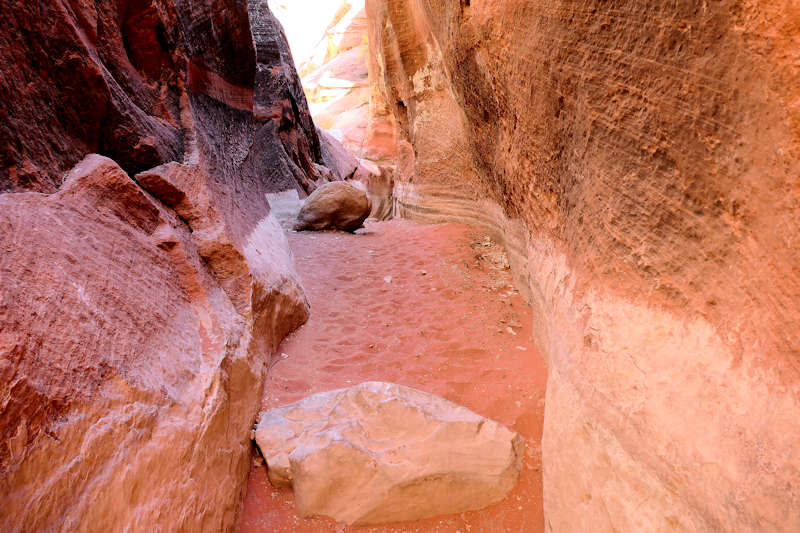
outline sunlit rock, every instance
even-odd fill
[[[301,516],[327,515],[347,524],[373,524],[413,520],[482,508],[502,500],[515,485],[521,473],[525,442],[519,434],[438,396],[390,383],[368,382],[348,388],[313,395],[298,403],[265,412],[254,437],[267,462],[270,481],[277,487],[292,486]]]

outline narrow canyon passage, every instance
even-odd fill
[[[277,491],[268,483],[266,467],[253,456],[241,532],[296,532],[341,531],[474,533],[479,532],[544,532],[540,446],[547,375],[542,357],[531,339],[531,309],[514,289],[502,246],[460,224],[422,226],[399,218],[389,222],[371,223],[354,235],[338,232],[289,234],[289,240],[313,309],[308,322],[284,340],[274,357],[264,390],[261,411],[298,401],[311,394],[367,381],[389,381],[437,394],[518,431],[528,442],[522,478],[504,501],[482,510],[400,524],[366,527],[342,526],[325,517],[299,518],[291,490]]]

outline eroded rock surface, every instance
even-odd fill
[[[0,253],[1,386],[3,446],[0,451],[2,505],[0,515],[5,531],[149,529],[166,521],[182,530],[217,530],[235,527],[248,459],[247,424],[257,400],[262,366],[249,349],[252,332],[192,243],[189,228],[172,212],[142,190],[112,160],[92,154],[72,170],[57,194],[20,193],[0,195]]]
[[[309,309],[287,242],[264,194],[293,188],[302,196],[328,180],[315,129],[281,28],[262,0],[50,2],[41,6],[15,0],[0,4],[1,41],[9,51],[0,62],[0,97],[6,106],[0,121],[0,226],[0,435],[4,436],[0,452],[0,523],[12,531],[153,530],[166,524],[176,530],[225,531],[237,528],[247,473],[248,436],[268,360],[284,336],[307,320]]]
[[[352,232],[359,228],[370,214],[372,207],[371,203],[366,193],[360,189],[347,182],[334,182],[326,184],[314,191],[306,200],[298,215],[294,227],[295,231],[335,229]]]
[[[372,205],[372,209],[368,218],[380,221],[391,219],[394,215],[394,194],[396,167],[393,165],[377,165],[368,161],[362,161],[362,165],[367,172],[356,173],[357,179],[364,184],[366,192]]]
[[[547,361],[549,374],[543,443],[545,512],[549,531],[792,531],[800,529],[800,502],[793,488],[800,483],[800,402],[800,277],[798,271],[800,143],[796,41],[798,22],[796,6],[779,2],[566,2],[430,0],[368,0],[366,4],[371,53],[372,108],[391,110],[397,125],[397,206],[400,214],[422,221],[473,220],[507,243],[513,274],[534,305],[536,341]]]
[[[324,514],[347,524],[373,524],[411,520],[477,509],[501,501],[514,486],[521,474],[525,440],[517,433],[440,397],[390,383],[368,382],[348,388],[313,395],[298,403],[265,412],[254,437],[267,462],[270,481],[276,487],[292,486],[301,516]]]

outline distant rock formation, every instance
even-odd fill
[[[344,523],[363,525],[416,520],[433,516],[479,509],[502,500],[515,485],[521,474],[525,443],[519,434],[438,396],[390,383],[368,382],[348,388],[316,394],[297,403],[265,412],[256,430],[255,439],[267,462],[270,482],[277,487],[292,487],[301,516],[324,514]]]
[[[285,25],[315,122],[326,131],[332,132],[345,148],[357,157],[375,162],[381,167],[374,174],[380,176],[381,185],[373,187],[366,175],[360,180],[376,191],[386,189],[385,185],[393,183],[396,146],[393,116],[385,105],[374,106],[371,94],[375,85],[369,65],[377,63],[378,59],[372,56],[368,38],[364,0],[288,0],[281,3],[275,14]],[[383,200],[382,207],[373,211],[372,218],[383,219],[391,217],[391,200]],[[310,32],[318,41],[313,48]],[[369,196],[385,194],[378,192]]]

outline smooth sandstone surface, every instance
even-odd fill
[[[198,224],[184,204],[173,211],[137,186],[112,160],[92,154],[72,170],[57,194],[22,193],[2,195],[2,247],[2,365],[0,395],[3,401],[2,430],[7,439],[0,458],[3,473],[0,490],[6,497],[0,515],[11,531],[65,529],[77,531],[151,528],[167,518],[179,529],[218,531],[235,528],[240,518],[249,453],[248,430],[257,406],[266,361],[284,335],[304,322],[309,313],[306,299],[282,230],[270,215],[251,234],[247,245],[240,253],[226,233],[203,231],[224,222],[201,213]],[[202,190],[194,186],[182,199],[195,198]]]
[[[800,482],[800,402],[800,275],[796,272],[800,217],[797,189],[800,161],[797,50],[798,10],[785,2],[555,2],[423,0],[367,0],[366,7],[371,58],[372,108],[390,110],[397,125],[397,211],[418,221],[471,220],[506,243],[514,276],[535,307],[534,336],[547,362],[549,374],[543,443],[545,512],[550,532],[672,531],[792,531],[800,529],[800,503],[795,488]]]
[[[324,185],[316,190],[307,198],[297,217],[294,227],[294,231],[311,230],[316,231],[328,229],[335,229],[352,232],[359,228],[370,214],[372,207],[371,203],[366,193],[348,182],[333,182]]]
[[[366,382],[349,388],[315,394],[297,403],[265,412],[256,430],[255,439],[267,462],[270,482],[277,487],[292,486],[301,516],[324,514],[344,523],[362,525],[415,520],[433,516],[475,510],[502,500],[520,478],[525,440],[517,433],[438,396],[390,383]]]
[[[0,237],[2,241],[0,303],[2,364],[0,372],[4,445],[0,454],[3,531],[110,531],[128,528],[146,530],[168,521],[176,529],[208,531],[235,527],[248,459],[248,423],[257,400],[262,368],[247,349],[253,335],[210,270],[192,246],[189,228],[173,213],[140,189],[112,160],[92,154],[72,170],[57,194],[22,193],[0,195]]]

